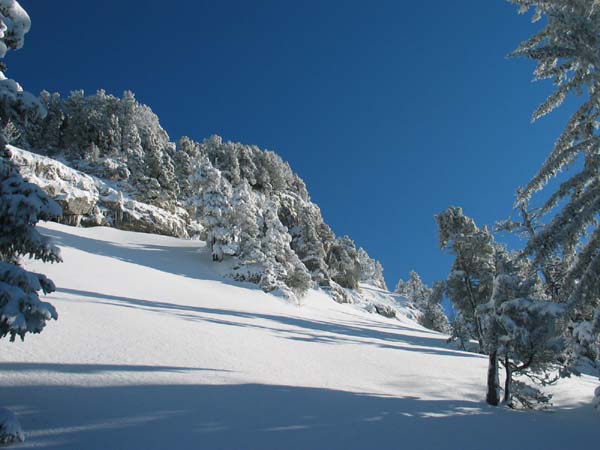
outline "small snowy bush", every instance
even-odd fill
[[[20,424],[14,413],[4,408],[0,408],[0,444],[10,444],[18,442],[24,442],[24,434]]]

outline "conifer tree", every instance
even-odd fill
[[[272,201],[268,201],[263,213],[265,232],[262,239],[262,252],[266,257],[264,274],[260,282],[261,287],[268,292],[278,289],[283,290],[286,296],[302,295],[313,285],[310,274],[291,247],[291,237],[287,229],[280,221],[277,212],[277,205]],[[291,293],[286,293],[286,287],[290,289]]]
[[[318,228],[322,220],[321,214],[317,206],[311,204],[301,209],[297,217],[297,225],[290,230],[292,237],[292,247],[302,262],[310,273],[313,280],[319,285],[327,285],[329,280],[328,268],[325,259],[326,254],[324,246],[318,234]]]
[[[564,359],[562,322],[565,310],[548,298],[536,272],[529,261],[520,254],[511,254],[502,246],[495,242],[492,235],[485,229],[479,229],[473,220],[465,216],[460,208],[451,207],[436,217],[439,226],[441,246],[450,250],[455,257],[452,270],[448,278],[445,291],[460,316],[459,327],[466,325],[471,337],[478,339],[480,353],[488,354],[487,402],[495,406],[500,403],[500,392],[499,369],[501,364],[505,366],[504,400],[506,404],[513,405],[513,394],[523,406],[532,406],[538,402],[547,402],[549,398],[536,389],[514,380],[515,375],[525,376],[536,383],[546,385],[556,380],[548,375],[552,370],[561,366]],[[456,326],[455,332],[464,344],[464,338]]]
[[[266,257],[262,250],[261,239],[261,235],[263,224],[262,211],[257,202],[257,198],[246,179],[242,181],[234,190],[231,204],[234,213],[233,218],[236,236],[236,242],[238,242],[238,253],[241,261],[246,264],[263,263]]]
[[[0,338],[9,337],[12,342],[17,337],[24,339],[26,333],[40,333],[48,320],[57,319],[57,313],[52,305],[39,299],[39,290],[46,294],[55,291],[54,283],[43,275],[29,272],[19,266],[19,258],[26,255],[47,262],[60,262],[60,252],[34,228],[38,220],[50,220],[62,214],[60,207],[38,187],[25,181],[11,161],[5,137],[0,133]],[[34,116],[43,113],[43,107],[29,94],[25,93],[17,83],[6,78],[0,70],[0,123],[2,130],[10,119],[25,121],[28,115]],[[30,29],[30,20],[27,14],[15,0],[0,0],[0,58],[4,57],[8,49],[18,49],[22,47],[25,35]],[[8,444],[24,440],[22,429],[16,417],[9,411],[2,409],[0,413],[0,444]]]
[[[342,287],[352,289],[358,289],[360,278],[360,265],[357,251],[354,242],[346,235],[341,238],[336,238],[329,250],[326,261],[329,268],[329,272],[332,279]]]
[[[434,283],[427,300],[421,309],[422,314],[419,323],[425,327],[432,330],[448,334],[451,330],[449,321],[442,306],[443,295],[445,288],[445,283],[440,281]]]
[[[432,288],[429,288],[415,271],[410,271],[408,282],[400,279],[394,292],[406,298],[410,307],[417,311],[418,322],[426,328],[445,333],[450,332],[450,325],[441,305],[442,300],[445,287],[445,283],[441,282],[436,282]]]
[[[198,192],[196,203],[199,216],[207,231],[207,242],[210,248],[213,261],[222,261],[225,255],[234,255],[237,251],[235,240],[233,217],[233,211],[231,207],[232,190],[229,182],[222,177],[221,172],[212,165],[207,157],[203,157],[192,178],[194,185],[194,190]]]
[[[7,336],[13,341],[18,335],[22,340],[27,332],[39,333],[43,328],[47,320],[58,318],[56,312],[50,304],[40,301],[38,292],[51,293],[54,289],[53,283],[43,275],[28,272],[19,266],[19,258],[26,255],[47,262],[60,262],[60,255],[58,250],[34,228],[38,220],[50,220],[62,214],[59,206],[38,187],[25,181],[10,160],[10,151],[6,146],[5,136],[0,135],[0,338]],[[3,57],[8,49],[18,49],[23,45],[24,35],[28,32],[30,25],[29,17],[15,0],[2,0],[0,4],[0,56]],[[43,110],[39,103],[28,103],[29,95],[23,92],[16,82],[9,80],[0,71],[0,116],[3,125],[13,117],[18,118],[28,114],[38,114]]]
[[[362,247],[358,249],[358,256],[361,274],[360,281],[374,286],[387,291],[387,286],[383,274],[383,267],[380,262],[371,258],[365,250]]]
[[[464,215],[462,209],[457,207],[449,207],[446,211],[436,216],[439,232],[440,248],[449,250],[455,258],[446,283],[445,293],[470,330],[470,337],[478,341],[480,353],[484,351],[484,332],[481,320],[477,313],[478,307],[488,302],[491,296],[495,274],[495,259],[496,245],[492,236],[487,229],[479,229],[472,219]]]
[[[579,105],[565,125],[549,155],[537,173],[526,186],[518,191],[516,208],[524,212],[522,226],[534,224],[524,253],[534,256],[535,263],[544,274],[548,284],[555,284],[552,276],[548,277],[549,263],[560,260],[559,285],[555,291],[562,302],[566,303],[571,321],[573,346],[591,348],[591,358],[600,358],[600,229],[597,224],[600,211],[600,137],[597,126],[600,113],[600,54],[598,50],[598,36],[600,32],[600,4],[593,0],[510,0],[519,7],[520,14],[534,9],[533,21],[546,20],[541,29],[514,51],[511,56],[523,57],[536,61],[537,65],[533,76],[537,80],[552,79],[555,91],[535,110],[532,121],[536,121],[558,107],[569,97],[576,98]],[[576,173],[562,177],[559,187],[552,191],[546,185],[570,166],[577,166]],[[545,200],[536,208],[534,194],[542,190],[546,191]]]

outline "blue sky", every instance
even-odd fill
[[[450,205],[459,205],[482,225],[509,216],[516,188],[531,178],[549,151],[564,122],[564,112],[530,125],[530,115],[550,89],[548,84],[531,84],[533,64],[504,57],[537,28],[505,1],[458,0],[422,2],[331,0],[293,2],[285,0],[254,1],[124,0],[85,1],[67,0],[60,2],[21,0],[34,23],[24,48],[7,56],[8,74],[34,94],[43,89],[67,94],[77,88],[93,94],[99,87],[119,96],[127,88],[156,112],[173,140],[184,134],[198,140],[213,134],[278,152],[306,182],[312,197],[337,235],[347,234],[383,263],[390,288],[413,268],[429,283],[446,276],[452,260],[438,249],[434,215]]]

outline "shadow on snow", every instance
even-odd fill
[[[400,349],[410,351],[474,358],[482,358],[481,355],[442,348],[445,343],[444,337],[415,336],[399,333],[395,333],[377,329],[378,324],[367,324],[363,327],[351,322],[331,322],[270,314],[220,309],[133,298],[59,287],[58,292],[93,299],[97,302],[114,306],[144,310],[160,313],[173,314],[186,320],[215,323],[220,325],[251,328],[271,331],[283,338],[301,341],[334,344],[361,344],[372,345],[382,348]],[[399,324],[396,328],[399,331],[415,331]],[[290,328],[281,328],[282,325]]]
[[[490,450],[507,448],[502,434],[507,432],[511,441],[517,436],[521,448],[550,450],[570,448],[575,443],[587,449],[598,438],[597,424],[594,417],[579,410],[563,411],[553,414],[513,412],[501,409],[493,409],[479,402],[424,400],[412,397],[395,398],[323,389],[253,384],[235,385],[159,385],[104,387],[30,386],[3,388],[3,403],[17,412],[27,432],[27,442],[18,448],[24,448],[104,450],[108,448],[135,450],[169,449],[246,450],[284,450],[433,449]],[[27,401],[22,400],[25,389]]]

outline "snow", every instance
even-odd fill
[[[16,412],[26,432],[26,442],[15,448],[152,450],[157,449],[301,450],[370,449],[503,449],[517,434],[520,448],[547,450],[593,446],[600,436],[598,417],[591,404],[597,380],[587,376],[562,381],[554,390],[556,407],[553,413],[519,412],[485,406],[486,357],[447,348],[444,336],[424,329],[408,318],[389,319],[367,312],[358,305],[338,304],[321,291],[310,291],[299,306],[264,293],[255,287],[221,278],[203,242],[103,228],[82,229],[47,223],[39,227],[60,245],[65,263],[50,265],[29,261],[26,268],[49,275],[59,288],[48,298],[58,310],[60,319],[49,324],[42,334],[27,336],[24,343],[5,344],[0,356],[0,389],[3,406]],[[383,291],[363,285],[363,295],[385,302],[391,297]]]
[[[11,39],[13,42],[12,47],[16,49],[22,48],[24,41],[24,35],[29,32],[31,25],[31,21],[25,10],[14,0],[0,0],[0,39],[4,40],[7,36],[7,31],[12,34]],[[4,58],[8,49],[6,44],[0,40],[0,58]]]

